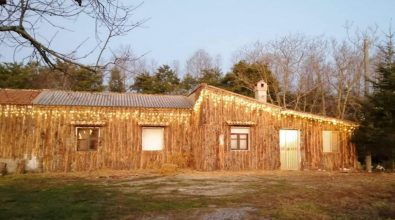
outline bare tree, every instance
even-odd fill
[[[362,52],[351,45],[344,41],[340,44],[333,40],[332,42],[334,63],[333,64],[333,73],[331,83],[336,95],[336,116],[339,118],[344,118],[348,108],[350,100],[353,98],[351,94],[359,94],[355,89],[362,78],[362,63],[363,57]]]
[[[301,68],[305,58],[307,57],[308,42],[306,37],[302,35],[288,35],[281,38],[275,40],[268,43],[267,48],[268,53],[269,54],[265,55],[270,57],[271,61],[270,65],[272,70],[277,76],[281,83],[282,88],[282,92],[281,97],[282,101],[281,103],[283,107],[292,107],[296,109],[298,104],[296,99],[290,102],[289,98],[289,94],[292,92],[296,93],[299,97],[301,90],[299,86],[301,85],[298,82],[301,75]]]
[[[315,38],[306,39],[304,51],[305,55],[300,65],[300,70],[297,77],[297,83],[296,92],[294,92],[293,108],[299,110],[326,115],[326,100],[329,88],[327,81],[328,75],[328,46],[327,40],[326,40],[321,37],[313,37]]]
[[[123,46],[114,51],[110,51],[112,52],[112,56],[109,61],[106,62],[105,71],[105,77],[109,78],[111,73],[112,69],[117,69],[120,73],[122,79],[125,86],[126,90],[129,90],[131,86],[134,82],[135,77],[139,74],[153,72],[157,67],[156,61],[152,60],[151,59],[151,63],[148,63],[145,57],[146,54],[136,55],[133,51],[130,46]]]
[[[370,81],[374,79],[374,72],[375,67],[374,63],[376,59],[376,55],[377,51],[376,49],[378,38],[377,34],[378,26],[376,25],[367,27],[366,29],[361,29],[354,27],[352,23],[346,22],[344,26],[347,34],[347,42],[359,52],[363,58],[361,60],[363,67],[363,75],[357,85],[355,89],[358,89],[358,95],[365,96],[369,94],[371,89]]]
[[[195,77],[197,77],[201,76],[203,70],[213,69],[215,68],[219,68],[220,57],[218,56],[214,59],[209,53],[202,49],[198,49],[186,62],[186,73],[191,75]]]
[[[140,25],[147,20],[142,20],[134,22],[130,20],[131,16],[135,9],[139,7],[141,3],[136,6],[127,6],[116,0],[88,0],[84,1],[78,0],[13,0],[8,0],[6,4],[0,5],[0,44],[14,49],[14,54],[23,49],[29,48],[31,52],[25,59],[42,62],[54,68],[57,60],[82,67],[83,68],[94,71],[103,66],[101,63],[103,58],[104,51],[108,49],[110,41],[114,38],[125,34]],[[73,24],[66,26],[67,22],[72,23],[80,19],[89,20],[95,27],[95,42],[96,46],[89,51],[83,54],[79,54],[81,47],[88,39],[84,39],[84,36],[80,36],[81,41],[73,42],[72,40],[63,43],[70,45],[71,51],[59,51],[51,44],[57,36],[57,33],[65,31],[71,31]],[[93,54],[95,54],[96,58],[95,64],[89,65],[82,64],[80,60]],[[48,36],[48,29],[53,29],[56,33],[52,36]],[[71,46],[76,42],[75,48]]]
[[[366,72],[372,72],[375,54],[371,49],[375,41],[373,28],[368,30],[356,32],[352,37],[339,43],[335,40],[329,41],[325,38],[321,37],[308,37],[299,34],[293,35],[289,35],[264,43],[256,42],[241,49],[234,54],[234,64],[241,60],[245,60],[251,63],[263,63],[268,66],[271,71],[279,81],[279,87],[275,93],[275,101],[272,103],[277,103],[283,107],[342,118],[354,119],[358,110],[359,112],[361,95],[366,91],[368,86],[366,82],[371,76]],[[367,45],[370,49],[371,55],[366,53]],[[369,45],[363,44],[367,39],[369,40]]]

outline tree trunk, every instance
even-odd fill
[[[369,54],[368,49],[369,51],[369,46],[368,39],[364,39],[363,45],[364,57],[363,63],[364,75],[364,95],[365,97],[368,96],[369,92],[369,69],[368,71],[369,63]]]
[[[7,172],[7,164],[3,162],[0,162],[0,176],[2,176],[6,174]]]
[[[365,163],[367,172],[371,173],[372,172],[371,153],[369,152],[367,153],[366,154],[365,159]]]

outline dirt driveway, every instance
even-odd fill
[[[11,176],[0,178],[0,219],[25,218],[41,219],[46,218],[71,219],[336,219],[395,219],[395,174],[377,173],[371,174],[359,173],[317,172],[206,172],[182,171],[172,175],[162,175],[156,172],[141,172],[105,171],[107,172],[39,175]],[[21,207],[25,207],[25,211],[21,213]]]

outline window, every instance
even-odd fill
[[[338,152],[339,144],[339,136],[337,131],[323,131],[323,151],[324,153],[333,152]]]
[[[96,151],[98,147],[99,141],[99,128],[97,127],[78,127],[76,128],[77,136],[77,151]]]
[[[162,127],[142,127],[142,150],[147,151],[154,151],[163,150],[164,146],[164,128]]]
[[[248,150],[249,146],[249,138],[250,128],[248,127],[231,127],[230,142],[230,149],[233,150]]]

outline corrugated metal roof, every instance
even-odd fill
[[[80,92],[62,91],[44,90],[33,100],[33,104],[39,105],[66,106],[92,106],[115,107],[133,107],[156,108],[192,108],[194,103],[191,100],[184,96],[166,95],[150,95],[146,94],[124,93],[95,92]]]
[[[5,104],[24,105],[31,105],[33,100],[41,91],[37,90],[30,90],[10,89],[0,89],[0,104]]]

